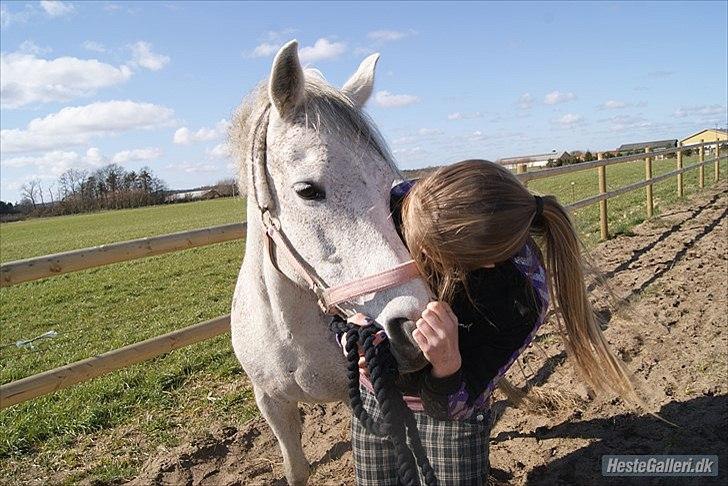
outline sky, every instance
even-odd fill
[[[147,165],[173,189],[191,188],[234,176],[235,171],[224,141],[229,118],[246,93],[268,76],[274,54],[284,42],[298,39],[303,63],[320,69],[330,83],[341,87],[368,53],[381,52],[373,95],[365,108],[386,138],[401,168],[426,167],[474,157],[488,159],[565,150],[610,150],[624,143],[685,137],[704,128],[727,126],[728,2],[486,2],[332,2],[314,3],[1,1],[0,5],[1,83],[0,199],[19,201],[21,185],[34,178],[51,188],[60,174],[71,168],[92,170],[114,161],[129,170]]]

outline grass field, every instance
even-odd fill
[[[238,426],[257,413],[250,389],[232,353],[227,334],[72,388],[0,411],[0,484],[28,476],[72,483],[83,478],[110,481],[133,476],[140,463],[154,451],[205,433],[212,420]],[[232,294],[244,247],[240,240],[90,270],[0,289],[0,382],[5,383],[229,312]],[[219,200],[35,220],[0,225],[0,260],[6,261],[135,238],[244,220],[244,203],[238,199]],[[531,182],[532,190],[558,196],[565,204],[597,193],[596,170]],[[644,189],[609,200],[610,233],[624,232],[644,219]],[[612,189],[644,178],[644,164],[637,162],[607,168],[608,186]],[[597,205],[576,212],[577,223],[588,245],[597,243],[599,226]],[[674,178],[654,186],[656,215],[677,199]],[[33,349],[17,349],[16,340],[33,338],[51,329],[60,333],[56,338],[36,341]],[[685,174],[686,196],[697,192],[697,170]],[[654,176],[674,169],[674,158],[654,163]],[[713,183],[713,165],[706,166],[706,186]],[[724,161],[721,170],[724,178],[728,168]]]

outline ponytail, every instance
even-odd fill
[[[550,284],[550,294],[555,306],[557,323],[568,353],[574,360],[577,368],[589,385],[598,393],[613,392],[632,404],[643,406],[643,402],[636,393],[628,372],[622,362],[612,352],[602,332],[594,310],[588,298],[585,282],[584,265],[581,254],[581,243],[574,226],[565,208],[552,196],[543,196],[541,200],[543,205],[541,213],[534,218],[533,227],[542,236],[546,251],[545,264]]]

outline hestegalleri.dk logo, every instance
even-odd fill
[[[602,460],[602,476],[718,476],[718,455],[603,455]]]

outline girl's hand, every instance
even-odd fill
[[[434,377],[440,378],[452,375],[460,369],[462,363],[458,342],[458,320],[446,302],[430,302],[420,318],[416,323],[417,328],[413,333],[413,337],[423,352],[425,357],[432,365],[432,373]]]

